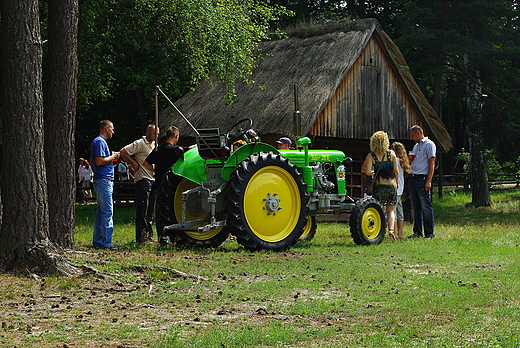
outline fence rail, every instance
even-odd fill
[[[131,182],[114,182],[113,200],[115,205],[120,206],[125,205],[129,205],[134,204],[135,200],[135,183]],[[76,187],[76,202],[96,201],[95,192],[93,188]],[[89,189],[92,193],[92,199],[85,196],[84,192],[88,191]]]
[[[516,173],[512,173],[508,174],[488,174],[488,182],[490,187],[500,185],[514,185],[518,188],[520,185],[520,174]],[[442,180],[442,187],[463,187],[468,188],[470,184],[469,178],[467,173],[454,173],[456,174],[443,175]],[[437,187],[439,186],[439,175],[434,175],[432,186]]]

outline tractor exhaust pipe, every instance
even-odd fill
[[[296,83],[294,86],[294,94],[295,110],[293,114],[294,134],[295,138],[298,139],[301,137],[301,115],[299,109],[299,95],[298,86]]]

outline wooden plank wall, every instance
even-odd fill
[[[408,129],[414,124],[419,123],[419,115],[413,100],[379,42],[376,36],[372,37],[326,106],[309,132],[310,135],[319,136],[358,139],[369,139],[374,132],[380,130],[386,131],[391,139],[408,139]]]

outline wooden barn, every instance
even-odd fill
[[[299,109],[301,117],[301,134],[310,137],[315,148],[340,149],[355,160],[348,183],[350,194],[355,198],[362,196],[360,166],[369,148],[369,138],[375,131],[385,130],[393,141],[402,141],[410,150],[413,143],[409,140],[408,129],[415,124],[420,124],[427,134],[437,145],[438,152],[446,152],[452,147],[450,135],[414,80],[404,58],[395,44],[383,31],[375,19],[365,19],[347,23],[330,25],[291,33],[288,38],[260,43],[258,54],[258,65],[251,78],[252,83],[237,82],[236,94],[231,105],[224,103],[223,87],[219,82],[202,82],[198,87],[174,103],[196,128],[220,127],[222,133],[226,132],[231,125],[242,118],[251,118],[255,129],[263,141],[273,144],[281,136],[288,136],[294,139],[295,85],[298,90]],[[191,143],[195,134],[182,118],[169,106],[159,116],[161,129],[170,125],[178,125],[184,138],[180,144]]]

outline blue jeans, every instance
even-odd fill
[[[114,229],[113,226],[113,201],[112,197],[114,182],[111,180],[105,179],[93,180],[93,186],[96,193],[97,206],[95,218],[95,222],[93,238],[93,246],[96,248],[104,248],[113,246],[112,237]]]
[[[424,224],[424,234],[426,237],[434,235],[434,216],[431,197],[431,190],[426,191],[424,188],[426,181],[426,176],[409,176],[409,191],[414,217],[414,222],[413,231],[415,235],[422,236],[423,222]]]

